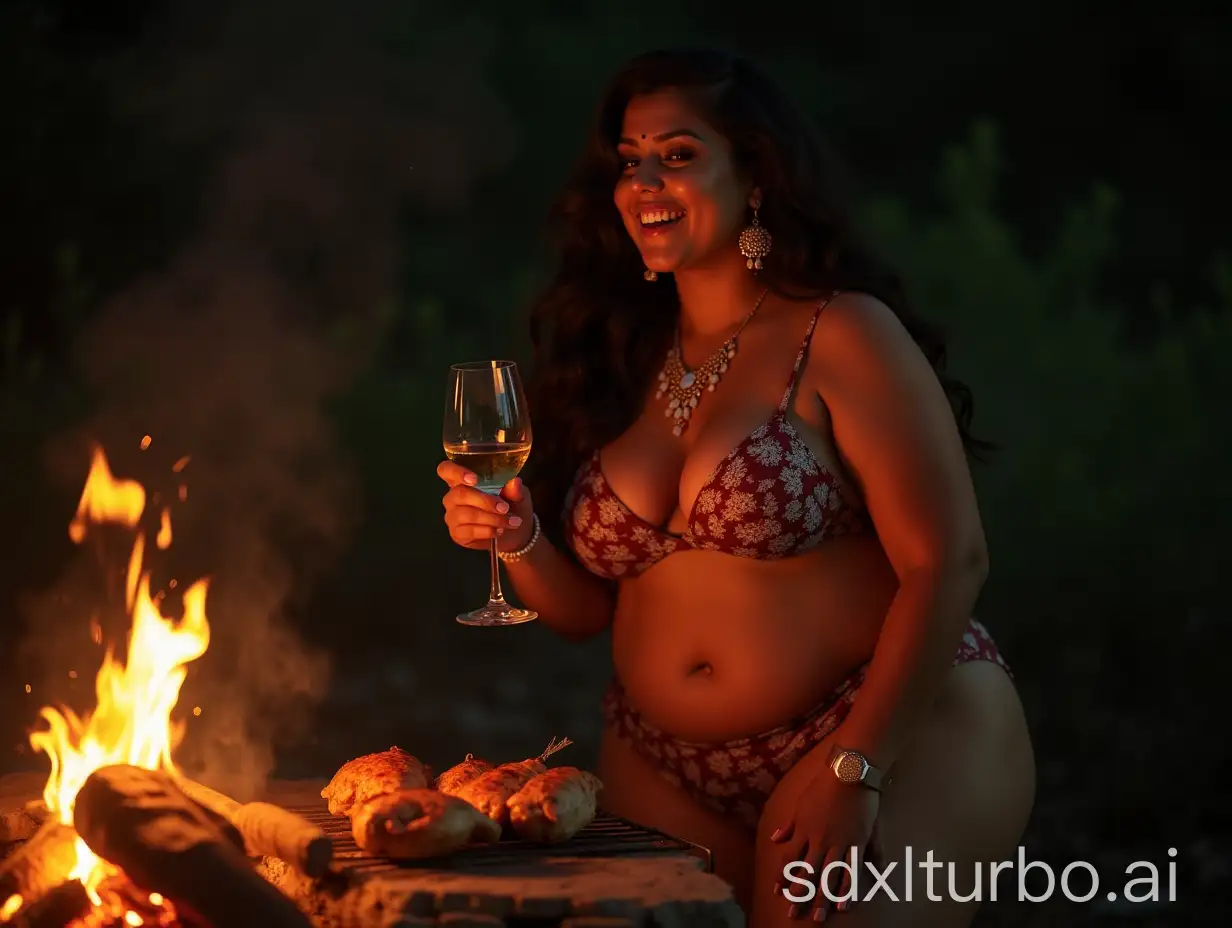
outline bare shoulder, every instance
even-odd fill
[[[829,412],[834,440],[862,490],[887,555],[900,572],[954,557],[982,557],[983,537],[964,452],[952,409],[933,367],[894,311],[882,301],[863,293],[844,293],[834,298],[821,312],[810,347],[809,382]]]
[[[890,364],[902,376],[932,372],[931,366],[896,313],[880,299],[864,292],[843,292],[830,299],[820,314],[811,347],[811,355],[822,362],[818,367],[829,371],[871,374],[887,374],[882,365]]]

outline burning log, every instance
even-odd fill
[[[247,848],[244,836],[232,821],[225,806],[226,802],[232,802],[227,797],[202,787],[199,795],[195,795],[184,787],[192,782],[176,778],[173,783],[192,800],[210,820],[239,851],[252,856]]]
[[[86,780],[75,798],[74,821],[78,834],[93,852],[123,870],[127,877],[146,891],[155,891],[214,925],[258,924],[270,928],[310,928],[310,922],[297,906],[254,871],[247,859],[222,834],[200,807],[183,793],[166,773],[125,765],[99,767]]]
[[[326,873],[333,856],[333,843],[321,829],[300,816],[272,804],[261,802],[240,803],[195,781],[181,778],[175,782],[190,799],[228,821],[241,835],[251,856],[276,857],[286,862],[310,878],[317,879]]]
[[[21,808],[8,809],[0,813],[0,844],[5,844],[28,840],[36,833],[47,817],[46,804],[40,799],[27,802]]]
[[[237,827],[215,810],[196,803],[198,807],[227,840],[240,852],[247,854],[246,844],[243,836]]]
[[[78,919],[87,915],[91,906],[91,901],[83,885],[76,880],[59,884],[40,898],[19,910],[9,923],[14,928],[66,928]]]
[[[76,863],[76,835],[73,828],[54,821],[48,821],[23,845],[16,850],[0,864],[0,902],[14,895],[20,895],[26,900],[39,898],[64,881]]]

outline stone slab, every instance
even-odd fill
[[[545,923],[604,924],[604,919],[641,928],[744,928],[746,921],[727,883],[705,870],[701,859],[683,851],[669,853],[543,857],[516,862],[494,862],[475,869],[379,869],[367,875],[351,870],[313,882],[276,859],[266,859],[258,866],[263,875],[298,903],[320,928],[390,928],[417,925],[501,925],[510,920],[543,919]],[[287,808],[304,807],[319,803],[324,780],[273,780],[260,798]],[[0,812],[39,797],[46,776],[19,774],[0,777]]]

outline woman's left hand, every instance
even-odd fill
[[[822,890],[823,870],[832,863],[845,860],[846,866],[833,868],[825,882],[833,896],[841,901],[852,890],[851,875],[867,859],[879,860],[880,852],[877,841],[876,825],[880,804],[880,794],[870,787],[841,783],[827,768],[799,796],[794,814],[771,835],[771,840],[784,848],[780,872],[791,862],[806,861],[813,870],[801,873],[798,868],[792,871],[797,880],[806,878],[817,889],[811,903],[815,909],[824,910],[824,914],[814,914],[819,921],[836,905]],[[790,917],[803,917],[809,907],[809,902],[791,902]],[[806,887],[796,884],[787,889],[790,895],[800,897],[808,894]],[[854,898],[840,905],[840,909],[847,909],[855,902]],[[781,892],[789,882],[785,876],[776,892]],[[856,848],[854,866],[852,847]]]

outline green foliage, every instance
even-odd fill
[[[1131,345],[1118,321],[1123,315],[1100,301],[1098,279],[1116,250],[1117,194],[1097,185],[1085,200],[1072,206],[1042,256],[1030,258],[995,207],[1002,160],[995,128],[983,122],[942,158],[938,180],[943,206],[935,215],[914,214],[892,198],[870,201],[863,217],[868,230],[903,271],[919,309],[951,330],[950,369],[970,384],[976,397],[976,432],[1003,445],[991,466],[974,468],[995,565],[989,591],[999,609],[1056,611],[1054,583],[1077,582],[1080,597],[1112,612],[1198,606],[1203,594],[1215,596],[1222,568],[1215,552],[1186,543],[1202,520],[1232,517],[1220,479],[1221,464],[1232,450],[1223,399],[1232,394],[1232,374],[1217,360],[1232,351],[1232,279],[1226,259],[1215,263],[1212,283],[1221,303],[1215,308],[1171,315],[1162,333],[1144,345]],[[1124,582],[1129,577],[1151,578],[1150,584]]]

